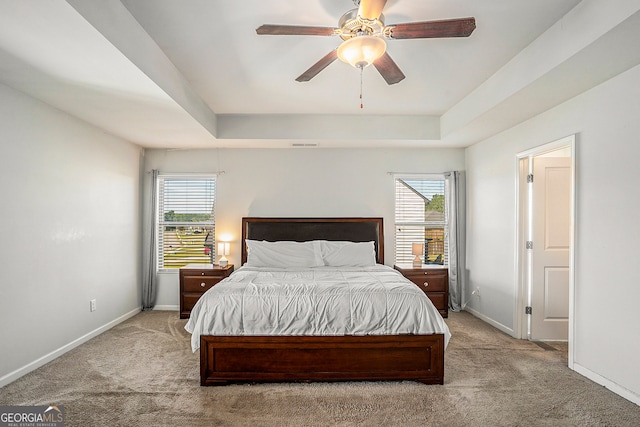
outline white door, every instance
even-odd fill
[[[531,325],[531,340],[547,340],[568,341],[570,266],[571,165],[571,159],[564,157],[534,157],[533,162],[532,234],[533,246],[532,254]]]

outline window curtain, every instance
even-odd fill
[[[156,248],[157,236],[156,222],[157,208],[157,198],[158,170],[151,170],[151,181],[149,187],[149,214],[147,224],[143,241],[142,292],[142,307],[143,311],[147,311],[152,310],[155,304],[157,291],[157,276],[156,272],[157,268]]]
[[[445,173],[445,190],[446,194],[445,198],[449,238],[449,308],[453,311],[459,311],[463,308],[464,274],[465,269],[464,262],[464,217],[461,207],[459,197],[461,193],[460,172],[455,171]]]

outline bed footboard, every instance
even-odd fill
[[[444,366],[444,334],[426,335],[352,336],[201,336],[201,386],[220,385],[232,382],[303,382],[326,381],[393,380],[414,380],[429,384],[443,384]]]

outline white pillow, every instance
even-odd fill
[[[279,241],[274,242],[250,240],[246,240],[247,250],[248,248],[246,265],[253,267],[275,267],[279,268],[296,267],[318,267],[324,265],[321,254],[320,243],[311,241],[307,242]]]
[[[376,266],[376,261],[375,246],[373,241],[367,242],[324,241],[321,242],[322,257],[326,266],[337,267],[353,267]]]

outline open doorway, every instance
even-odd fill
[[[518,287],[516,292],[515,325],[519,338],[541,341],[568,341],[569,363],[571,367],[573,348],[573,332],[574,255],[575,191],[575,135],[517,154],[518,172],[517,196],[518,208],[517,233]]]

